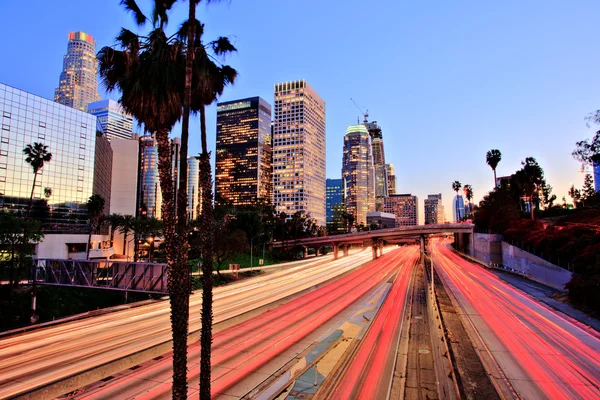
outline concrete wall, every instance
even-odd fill
[[[130,140],[124,139],[114,138],[110,140],[113,152],[112,167],[111,191],[110,214],[117,213],[124,215],[136,215],[136,200],[138,176],[138,164],[139,142],[135,139]]]
[[[572,277],[572,273],[545,260],[521,249],[504,242],[502,235],[498,235],[482,234],[476,233],[473,238],[473,247],[471,251],[465,253],[487,265],[494,264],[511,270],[530,279],[559,290],[564,290],[566,283],[570,281]]]
[[[42,241],[37,245],[35,258],[55,258],[59,259],[80,258],[80,253],[69,253],[67,244],[86,244],[89,236],[85,234],[47,234]],[[92,235],[92,248],[97,248],[99,242],[108,240],[110,238],[106,235]]]
[[[517,270],[522,273],[530,279],[534,280],[550,287],[560,290],[564,290],[566,285],[572,278],[572,273],[545,260],[510,244],[502,241],[502,264],[506,267]]]
[[[473,245],[471,251],[467,253],[471,256],[487,264],[502,264],[502,249],[501,244],[503,239],[503,235],[495,235],[474,233],[473,238]]]

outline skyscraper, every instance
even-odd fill
[[[234,205],[247,205],[255,203],[257,199],[264,199],[270,202],[272,197],[272,148],[271,125],[271,105],[258,96],[244,99],[218,103],[217,108],[216,164],[215,181],[215,197],[230,202]]]
[[[326,218],[326,174],[325,103],[313,89],[304,80],[275,84],[275,103],[273,149],[273,198],[276,211],[291,215],[298,211],[304,211],[317,221],[317,225],[324,225]]]
[[[46,162],[38,174],[33,192],[33,206],[29,217],[39,221],[46,236],[36,247],[37,256],[43,258],[84,258],[89,232],[87,201],[93,193],[101,194],[106,203],[105,211],[111,206],[110,197],[112,152],[106,139],[98,128],[97,117],[0,83],[0,208],[23,215],[27,212],[34,176],[31,166],[25,160],[23,150],[28,144],[41,143],[47,146],[53,160]],[[102,235],[92,235],[93,251],[98,243],[108,238]]]
[[[389,196],[385,199],[384,208],[385,212],[393,214],[396,216],[396,227],[418,225],[418,200],[417,196],[413,196],[410,194],[394,194]]]
[[[424,200],[425,225],[432,224],[440,224],[444,223],[444,207],[442,203],[442,197],[441,193],[439,194],[428,195],[428,198]]]
[[[388,195],[391,195],[396,194],[396,182],[395,169],[393,164],[389,163],[386,166],[387,183],[388,189]]]
[[[371,137],[375,179],[375,209],[379,212],[383,211],[385,198],[388,196],[388,189],[387,174],[383,141],[382,132],[381,128],[376,121],[371,122],[366,122],[365,124]]]
[[[592,158],[593,175],[594,179],[594,187],[596,192],[600,192],[600,154],[595,154]]]
[[[188,165],[187,190],[188,201],[187,212],[189,220],[194,220],[198,218],[201,210],[201,191],[200,186],[199,163],[199,158],[194,156],[188,156],[187,161]]]
[[[67,53],[64,57],[63,64],[63,70],[60,75],[59,86],[55,91],[54,101],[61,104],[86,112],[88,104],[99,100],[97,76],[98,68],[98,63],[95,50],[95,39],[90,35],[83,32],[70,32]]]
[[[343,190],[342,179],[326,179],[326,222],[333,222],[333,211],[334,207],[343,203]]]
[[[453,216],[454,222],[460,222],[465,215],[465,211],[464,200],[462,196],[463,195],[458,195],[454,197],[453,202]]]
[[[367,213],[375,211],[375,179],[372,150],[371,138],[367,129],[364,125],[351,125],[347,130],[344,139],[344,144],[342,166],[342,178],[346,184],[345,201],[347,212],[354,216],[356,225],[367,223]]]
[[[87,110],[90,114],[94,115],[98,118],[98,122],[102,125],[103,130],[108,139],[117,138],[130,140],[132,136],[132,117],[124,112],[119,103],[109,99],[96,102],[90,103]]]
[[[162,194],[159,177],[158,164],[158,146],[153,134],[140,137],[140,159],[138,197],[138,216],[162,219]],[[178,178],[180,139],[175,137],[171,143],[171,149],[172,167],[171,171],[174,183],[174,189],[176,194],[179,182]]]

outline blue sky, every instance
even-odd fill
[[[504,157],[498,168],[498,175],[513,173],[525,157],[536,156],[560,200],[572,183],[581,186],[584,178],[570,154],[576,141],[592,136],[595,130],[586,127],[583,116],[600,107],[597,73],[599,62],[597,17],[600,13],[599,1],[484,1],[383,1],[369,2],[349,0],[253,1],[232,0],[198,6],[198,16],[206,25],[206,39],[230,35],[240,53],[225,60],[240,71],[239,82],[223,94],[222,101],[259,95],[272,104],[274,83],[305,78],[327,103],[327,177],[340,177],[343,136],[348,125],[355,123],[360,114],[349,98],[354,98],[382,126],[387,160],[396,166],[398,192],[418,195],[422,223],[423,199],[430,193],[443,193],[447,216],[451,217],[451,182],[456,180],[473,185],[477,202],[493,185],[492,171],[485,163],[486,150],[500,148]],[[27,2],[0,2],[0,15],[4,16],[0,29],[3,39],[0,82],[52,99],[58,80],[69,31],[83,30],[96,38],[98,48],[112,43],[121,26],[135,29],[132,17],[120,8],[117,0],[97,0],[52,2],[35,0]],[[192,123],[190,155],[200,151],[198,120]],[[216,108],[208,111],[209,146],[214,149]],[[187,3],[179,4],[171,17],[171,30],[185,18]]]

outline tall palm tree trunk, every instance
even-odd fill
[[[37,181],[38,172],[36,171],[34,175],[34,179],[33,181],[31,193],[30,197],[29,204],[27,212],[27,217],[29,217],[32,209],[33,203],[33,199],[36,181]]]
[[[200,344],[201,342],[200,379],[200,399],[207,400],[211,399],[211,356],[213,315],[212,311],[213,295],[212,291],[213,285],[213,239],[214,235],[213,226],[212,184],[210,158],[207,147],[206,133],[205,109],[203,105],[200,110],[201,140],[202,138],[202,153],[200,159],[200,178],[202,190],[202,195],[201,234],[204,240],[202,247],[202,278],[203,282],[202,301],[202,311],[201,318],[202,322]]]
[[[123,233],[123,256],[124,254],[127,258],[127,250],[126,248],[127,244],[128,230],[124,230]],[[127,259],[128,261],[128,258]]]
[[[496,170],[494,167],[493,171],[494,175],[494,183],[493,188],[496,188],[497,186],[497,179],[496,174]]]
[[[182,296],[182,293],[186,293],[186,288],[181,289],[178,274],[178,268],[179,251],[181,247],[180,239],[176,233],[176,220],[174,199],[175,195],[172,173],[172,164],[171,147],[168,135],[168,130],[161,130],[156,133],[156,138],[158,146],[158,165],[159,177],[162,194],[162,214],[164,229],[164,240],[168,269],[168,284],[171,312],[171,321],[173,337],[173,398],[181,399],[187,397],[187,337],[189,308],[187,295]]]
[[[170,271],[169,288],[169,294],[172,299],[176,299],[178,304],[178,311],[171,307],[171,317],[173,333],[173,350],[179,352],[181,356],[173,360],[173,375],[172,398],[178,400],[187,399],[187,342],[189,318],[189,297],[191,286],[191,282],[189,278],[188,252],[187,199],[187,162],[191,92],[195,18],[195,0],[189,0],[188,40],[186,52],[185,78],[184,87],[182,126],[179,173],[179,186],[177,196],[177,216],[176,233],[178,240],[178,256],[174,268]],[[180,345],[184,349],[177,349]]]

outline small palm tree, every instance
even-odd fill
[[[123,220],[123,215],[116,213],[114,213],[107,216],[106,219],[110,227],[110,244],[112,248],[114,244],[114,235],[117,230],[119,230]]]
[[[93,194],[88,200],[87,204],[87,208],[90,225],[90,229],[88,239],[86,254],[86,258],[89,259],[89,255],[91,247],[91,237],[93,232],[97,229],[105,204],[105,200],[101,196],[97,194]]]
[[[133,230],[135,218],[131,215],[123,215],[122,218],[121,223],[118,229],[123,235],[123,254],[126,255],[127,253],[127,240],[130,232],[134,231]]]
[[[469,210],[471,214],[473,211],[473,207],[471,201],[473,198],[473,192],[472,185],[468,184],[465,184],[463,188],[463,193],[464,193],[469,205]]]
[[[458,204],[458,193],[462,186],[462,184],[458,181],[454,181],[452,184],[452,188],[456,193],[456,215],[457,223],[460,219],[460,214]]]
[[[494,188],[497,186],[496,169],[497,166],[501,160],[502,156],[500,150],[494,149],[491,150],[486,153],[486,160],[487,164],[491,167],[494,173]]]
[[[52,154],[48,150],[48,146],[41,143],[35,142],[33,145],[29,144],[23,149],[23,153],[27,156],[25,161],[30,164],[33,169],[34,176],[30,198],[27,213],[28,218],[32,209],[34,192],[38,174],[43,167],[46,162],[50,162],[52,158]]]

